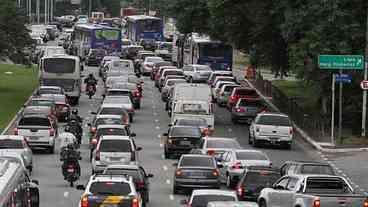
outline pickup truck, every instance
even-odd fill
[[[264,188],[261,192],[258,198],[259,207],[338,207],[364,207],[368,206],[368,201],[365,195],[356,194],[348,182],[342,176],[320,175],[290,175],[288,176],[284,176],[277,181],[275,183],[271,188]]]

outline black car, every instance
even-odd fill
[[[106,50],[100,49],[90,49],[90,50],[87,56],[86,55],[86,60],[85,62],[87,66],[99,66],[101,61],[103,58],[103,57],[107,55],[107,54]]]
[[[148,50],[153,51],[156,49],[156,41],[153,39],[141,39],[140,44],[144,49],[144,50]]]
[[[173,194],[178,194],[182,190],[188,189],[189,190],[201,188],[205,188],[220,189],[220,173],[218,168],[223,166],[217,166],[217,164],[214,157],[209,155],[189,154],[185,154],[187,155],[182,155],[177,165],[174,176],[173,189]]]
[[[312,161],[286,161],[282,166],[281,164],[280,172],[282,176],[286,175],[301,174],[315,174],[332,175],[336,175],[336,174],[332,166],[327,163],[316,162]]]
[[[188,153],[194,148],[198,147],[201,141],[202,137],[202,133],[200,128],[195,126],[173,126],[169,128],[168,133],[165,133],[164,136],[165,137],[164,152],[165,158],[169,158],[172,155],[179,155],[183,154]]]
[[[237,195],[239,200],[246,201],[256,201],[262,189],[268,187],[272,186],[272,184],[278,180],[281,176],[278,170],[268,167],[255,166],[251,166],[246,168],[242,177],[238,183],[236,189]]]
[[[149,201],[149,185],[150,187],[149,178],[153,178],[153,174],[147,174],[143,167],[138,165],[110,165],[108,166],[107,166],[104,172],[104,174],[115,175],[126,175],[131,176],[133,177],[133,181],[135,184],[136,190],[141,194],[143,202],[143,206],[147,206],[146,205]]]

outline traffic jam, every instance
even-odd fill
[[[337,173],[330,164],[316,160],[294,160],[293,152],[300,149],[295,147],[295,134],[292,122],[288,115],[273,111],[257,92],[233,71],[231,46],[196,33],[184,36],[176,32],[166,39],[162,31],[164,26],[160,18],[141,15],[126,17],[121,25],[127,32],[113,25],[76,22],[72,28],[61,28],[59,37],[39,45],[34,59],[39,69],[40,85],[30,97],[6,134],[0,136],[0,187],[1,193],[0,206],[54,206],[41,201],[51,200],[61,206],[96,207],[135,207],[158,206],[215,207],[368,207],[366,195],[358,194],[348,181]],[[152,32],[137,34],[131,31],[142,21],[149,21],[157,31],[156,35],[150,36]],[[99,31],[103,38],[94,38],[87,49],[79,42],[95,32],[90,31]],[[36,169],[47,162],[53,171],[49,173]],[[231,126],[240,130],[240,136],[234,138]],[[275,153],[285,155],[282,159],[275,164]],[[59,174],[45,184],[53,172]],[[93,48],[94,41],[105,46]],[[164,193],[170,201],[158,196]],[[58,184],[57,191],[53,186],[57,179]],[[52,192],[61,194],[49,198]],[[74,198],[70,204],[66,201],[69,197]],[[169,172],[169,178],[164,178],[164,174]],[[229,130],[224,130],[224,122]]]

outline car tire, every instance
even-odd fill
[[[179,194],[179,190],[174,184],[173,187],[173,192],[174,196],[175,194]]]
[[[259,202],[259,207],[267,207],[267,205],[264,199],[261,199]]]
[[[193,78],[191,77],[189,77],[188,81],[189,83],[193,83]]]
[[[129,122],[132,123],[133,121],[133,116],[131,115],[129,115]]]
[[[164,155],[165,159],[169,159],[170,158],[170,154],[166,149],[165,147],[164,151]]]
[[[55,146],[54,145],[50,147],[49,148],[48,150],[50,154],[54,154],[54,150]]]
[[[251,133],[249,131],[248,136],[248,144],[251,145],[253,144],[253,141],[251,139]]]
[[[232,117],[231,120],[233,124],[237,124],[238,122],[238,120],[236,118]]]

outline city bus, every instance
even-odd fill
[[[40,85],[49,86],[58,86],[64,89],[65,93],[67,96],[71,104],[75,105],[78,104],[81,93],[81,72],[80,61],[79,57],[75,56],[63,55],[55,55],[51,56],[46,56],[41,59],[39,66],[39,75]]]
[[[210,66],[212,70],[220,70],[231,71],[232,69],[233,54],[233,50],[232,46],[216,40],[213,40],[207,36],[201,36],[195,33],[193,33],[186,38],[181,46],[183,47],[183,61],[182,59],[184,65],[193,64],[197,64],[206,65]]]
[[[141,39],[153,39],[157,41],[164,41],[164,36],[163,32],[164,28],[162,19],[156,17],[141,15],[132,15],[134,16],[130,16],[126,17],[126,31],[128,38],[134,42],[138,43]]]
[[[121,53],[122,40],[121,31],[119,28],[114,28],[106,26],[95,24],[85,24],[83,25],[76,25],[72,37],[72,41],[73,47],[75,51],[75,55],[84,58],[88,53],[90,49],[105,49],[109,55],[114,53],[119,54]]]

